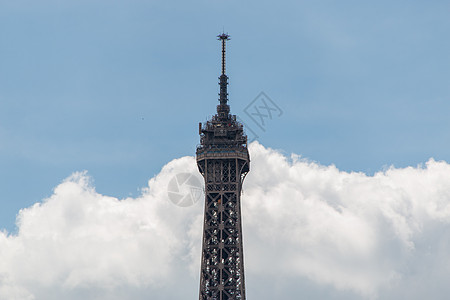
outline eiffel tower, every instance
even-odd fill
[[[225,73],[226,42],[230,39],[228,34],[223,33],[217,37],[222,42],[222,72],[219,78],[220,91],[217,112],[210,120],[203,124],[199,123],[200,144],[196,150],[198,168],[205,180],[205,201],[203,234],[199,300],[229,300],[234,299],[245,300],[244,264],[241,213],[241,190],[244,179],[249,170],[250,159],[247,147],[247,137],[244,133],[242,124],[236,120],[236,116],[230,114],[227,89],[228,77]]]

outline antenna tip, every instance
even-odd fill
[[[218,40],[230,40],[230,35],[226,34],[227,33],[223,33],[217,36]]]

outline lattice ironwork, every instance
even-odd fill
[[[229,300],[234,299],[245,300],[244,260],[243,255],[241,205],[241,191],[244,178],[249,171],[250,160],[247,147],[247,138],[243,130],[243,126],[236,120],[236,116],[229,113],[228,96],[227,90],[228,78],[225,74],[225,42],[230,39],[226,33],[218,36],[222,43],[222,73],[219,79],[220,91],[219,104],[217,108],[217,114],[204,124],[199,124],[200,144],[197,148],[197,160],[198,168],[205,181],[205,203],[200,284],[199,300]]]

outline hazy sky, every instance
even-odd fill
[[[412,187],[404,187],[409,177],[405,175],[403,182],[386,184],[395,190],[384,194],[378,191],[375,173],[392,165],[397,168],[415,167],[432,159],[450,162],[450,5],[448,1],[0,1],[0,227],[12,234],[0,242],[4,256],[16,247],[32,250],[20,241],[14,247],[10,239],[20,240],[28,232],[26,227],[16,227],[16,217],[20,210],[55,196],[54,189],[73,173],[87,171],[97,197],[145,199],[147,183],[161,174],[161,169],[174,159],[194,155],[198,143],[198,123],[213,114],[217,103],[218,76],[220,74],[220,43],[215,38],[223,29],[232,36],[228,46],[229,95],[232,113],[238,114],[247,125],[249,136],[256,134],[261,145],[279,150],[277,155],[289,157],[292,152],[321,166],[335,165],[339,174],[354,171],[374,185],[357,196],[330,192],[334,185],[320,185],[310,194],[322,196],[313,199],[331,207],[350,208],[350,218],[376,236],[387,232],[399,237],[387,242],[365,242],[350,247],[364,259],[386,262],[386,270],[363,262],[350,271],[340,272],[346,258],[325,253],[312,259],[309,255],[299,255],[298,264],[302,266],[285,272],[288,294],[284,294],[282,282],[272,295],[295,295],[297,286],[317,297],[374,297],[384,295],[383,299],[398,299],[420,276],[439,280],[450,275],[447,263],[434,271],[413,263],[419,257],[424,260],[429,250],[411,254],[423,242],[416,234],[421,230],[429,231],[436,247],[429,252],[447,250],[449,187],[440,181],[428,181],[422,200],[436,199],[434,208],[423,208],[412,195]],[[65,274],[66,269],[78,269],[69,263],[56,271],[47,281],[35,282],[19,273],[10,273],[20,256],[12,256],[4,266],[0,262],[0,296],[19,293],[52,299],[68,293],[46,287],[61,286],[59,281],[68,276],[63,287],[77,291],[74,298],[97,299],[94,294],[116,285],[136,298],[165,292],[152,286],[143,293],[141,281],[128,278],[140,277],[139,261],[123,283],[114,275],[121,265],[111,267],[111,282],[99,284],[99,290],[90,288],[90,273]],[[246,113],[252,102],[263,91],[282,111],[260,127]],[[366,223],[360,220],[368,208],[357,210],[352,203],[359,197],[381,201],[372,194],[383,195],[384,209],[378,208],[390,221],[382,226],[375,216]],[[324,267],[319,262],[308,269],[302,261],[337,260],[335,272],[328,277],[317,271]],[[56,206],[43,216],[65,216],[64,209]],[[319,247],[338,246],[324,238],[310,244]],[[293,250],[305,251],[309,248],[300,241],[293,241]],[[293,184],[299,184],[286,197],[304,193],[297,178]],[[273,177],[273,183],[288,179],[282,172]],[[380,275],[387,271],[393,281],[381,282]],[[247,243],[257,249],[260,236]],[[349,199],[350,202],[337,205],[332,199]],[[189,223],[189,216],[197,216],[201,209],[182,217]],[[272,278],[261,271],[260,283]],[[249,294],[257,295],[255,285],[249,284]],[[398,284],[398,290],[388,291],[389,284]],[[358,268],[362,266],[374,271],[366,274]],[[399,254],[400,264],[390,264]],[[105,245],[95,248],[93,258]],[[143,278],[153,279],[152,274],[143,273]],[[434,215],[434,209],[442,210],[442,215]],[[36,231],[45,230],[38,221]],[[407,220],[397,220],[397,213]],[[32,220],[33,213],[22,220]],[[89,229],[89,223],[78,225]],[[147,213],[158,218],[155,211]],[[63,229],[58,234],[70,234]]]

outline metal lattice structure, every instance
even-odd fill
[[[243,125],[236,120],[236,116],[230,114],[227,89],[228,77],[225,73],[225,59],[226,41],[230,39],[228,34],[222,34],[217,37],[222,43],[222,73],[219,79],[220,91],[217,112],[206,124],[199,123],[200,144],[196,150],[198,168],[205,181],[205,203],[201,267],[199,300],[229,300],[234,299],[245,300],[244,262],[243,255],[241,212],[241,191],[244,178],[249,171],[250,160],[247,145],[247,138],[243,130]]]

